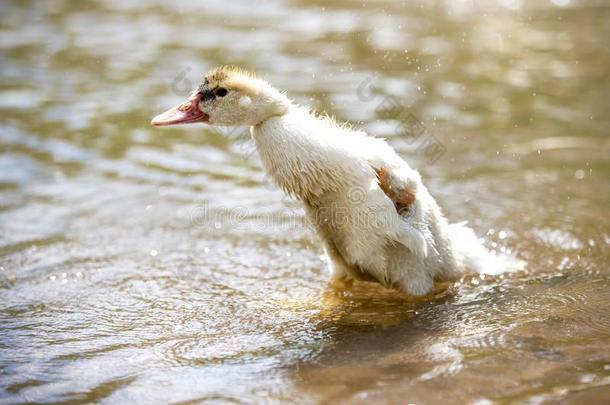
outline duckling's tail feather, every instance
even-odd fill
[[[510,271],[518,270],[523,268],[524,263],[513,257],[505,255],[498,255],[487,250],[483,245],[482,240],[479,239],[471,228],[467,226],[467,222],[462,222],[449,225],[449,234],[455,251],[458,264],[467,271],[486,274],[498,274]]]

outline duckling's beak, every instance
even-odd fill
[[[183,124],[201,122],[207,122],[210,117],[198,108],[203,96],[200,92],[193,95],[183,103],[172,108],[163,113],[158,115],[152,119],[151,124],[153,126],[165,126]]]

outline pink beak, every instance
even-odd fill
[[[158,115],[152,119],[151,124],[153,126],[165,126],[201,122],[207,122],[210,117],[199,109],[199,104],[203,96],[200,92],[190,97],[185,102],[170,109],[163,113]]]

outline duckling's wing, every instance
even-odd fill
[[[392,170],[384,167],[378,168],[373,167],[377,175],[379,185],[381,189],[386,195],[393,202],[397,212],[400,216],[404,218],[408,215],[411,206],[416,200],[416,183],[399,169],[397,170]],[[427,256],[427,247],[425,239],[421,231],[405,220],[401,225],[399,234],[396,237],[397,241],[404,245],[414,253],[424,258]]]
[[[378,180],[378,184],[383,191],[394,204],[398,213],[402,216],[407,213],[410,207],[416,201],[416,189],[410,182],[388,169],[383,167],[379,168],[374,167]]]

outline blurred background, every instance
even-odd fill
[[[0,2],[0,403],[101,402],[111,403],[266,402],[492,403],[564,401],[570,403],[601,403],[610,396],[609,228],[610,130],[610,2],[571,0],[259,1],[46,1]],[[330,290],[320,242],[303,219],[299,206],[268,184],[245,129],[222,131],[202,126],[152,130],[149,119],[184,99],[211,66],[231,64],[254,70],[296,100],[387,139],[421,175],[451,221],[467,220],[490,249],[525,260],[525,271],[493,277],[469,277],[421,301],[365,283],[344,291]]]

